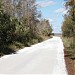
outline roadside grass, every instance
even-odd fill
[[[17,51],[25,46],[21,43],[19,42],[15,42],[14,40],[14,42],[9,44],[5,44],[1,46],[0,47],[0,57],[3,57],[1,56],[12,54],[12,53],[15,54],[16,52]]]
[[[73,40],[73,38],[67,37],[62,37],[62,38],[64,45],[66,51],[68,55],[66,56],[73,60],[74,64],[74,69],[75,67],[75,44]]]
[[[62,37],[63,43],[64,41],[64,46],[67,48],[69,48],[72,41],[72,38],[66,37]]]
[[[0,47],[0,57],[5,56],[3,55],[8,55],[13,53],[13,54],[17,52],[19,50],[25,47],[27,47],[31,45],[29,44],[34,44],[38,42],[36,39],[34,39],[30,42],[27,42],[25,43],[17,41],[13,41],[13,42],[9,44],[5,44],[1,46]]]
[[[15,51],[17,51],[22,48],[24,48],[24,44],[23,44],[19,42],[15,41],[7,46],[9,47],[9,48]]]
[[[17,41],[13,41],[13,42],[8,44],[4,44],[0,46],[0,57],[5,56],[3,55],[8,55],[13,53],[14,54],[19,50],[25,47],[28,47],[34,44],[38,44],[36,43],[41,42],[48,39],[52,38],[52,35],[51,37],[49,36],[50,37],[46,36],[42,36],[40,37],[31,39],[30,41],[25,41],[25,40],[22,42]]]
[[[75,53],[75,45],[73,43],[73,38],[67,37],[62,37],[62,38],[64,45],[65,48],[68,53],[70,58],[73,58],[75,54],[74,51]]]

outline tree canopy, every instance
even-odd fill
[[[0,0],[0,43],[1,47],[0,49],[1,49],[0,53],[2,53],[1,55],[6,52],[10,52],[9,53],[11,52],[5,50],[8,48],[12,48],[13,49],[11,45],[14,45],[19,48],[19,47],[22,48],[22,44],[24,46],[31,46],[29,45],[34,44],[42,41],[43,40],[41,36],[41,35],[44,36],[49,36],[49,38],[52,32],[52,28],[48,20],[39,20],[38,18],[42,17],[41,16],[40,12],[38,11],[37,10],[37,5],[35,5],[35,0]],[[41,32],[42,34],[39,33]],[[40,27],[41,26],[43,27]]]

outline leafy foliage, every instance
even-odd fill
[[[25,46],[29,46],[36,43],[43,41],[43,40],[39,34],[41,30],[41,32],[42,34],[44,30],[44,34],[41,35],[51,36],[50,35],[52,31],[52,28],[49,23],[48,20],[44,20],[43,22],[37,19],[40,15],[41,14],[37,11],[37,7],[35,5],[35,0],[17,0],[17,3],[16,0],[0,0],[0,56],[5,54],[9,54],[15,51],[16,49],[14,48],[23,48]],[[42,28],[39,28],[37,27],[38,25],[39,22],[39,27],[42,26]],[[37,30],[40,29],[40,31]],[[44,26],[45,24],[45,28]]]
[[[10,18],[10,14],[9,16],[6,12],[5,14],[1,9],[0,14],[0,44],[2,44],[7,43],[12,41],[12,37],[15,31],[15,25],[14,20]]]
[[[73,37],[73,28],[74,20],[73,22],[70,16],[65,16],[65,20],[64,20],[62,28],[63,34],[63,36],[69,37]]]
[[[64,16],[66,17],[63,19],[65,19],[63,23],[62,29],[63,35],[67,36],[71,36],[74,37],[75,35],[75,1],[73,0],[69,0],[67,1],[65,6],[66,6],[68,10],[68,14]]]
[[[71,41],[69,45],[69,49],[67,50],[72,50],[70,52],[73,58],[75,58],[75,0],[67,0],[66,5],[64,6],[66,6],[68,10],[68,14],[65,15],[63,24],[62,28],[63,36],[71,38]],[[70,40],[67,42],[68,43]]]

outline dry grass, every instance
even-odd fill
[[[73,42],[72,38],[66,37],[62,37],[62,38],[64,45],[66,52],[67,50],[68,56],[66,56],[70,59],[72,59],[74,68],[75,68],[75,48],[72,48],[71,45]]]

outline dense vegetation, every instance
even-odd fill
[[[74,58],[75,58],[75,0],[67,0],[65,6],[68,11],[66,15],[64,17],[64,21],[62,27],[62,32],[64,37],[64,41],[68,42],[67,43],[66,45],[65,43],[65,47],[67,47],[68,51],[71,56],[69,57]],[[69,44],[69,45],[68,46],[68,44]]]
[[[48,20],[42,20],[42,21],[38,19],[39,17],[40,19],[41,15],[39,11],[37,11],[37,6],[35,4],[35,0],[0,0],[0,56],[7,54],[13,53],[20,48],[27,46],[29,46],[36,43],[43,41],[43,38],[40,36],[46,36],[50,37],[52,30],[52,29],[51,25],[50,25]]]

